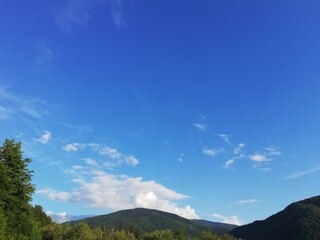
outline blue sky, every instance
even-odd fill
[[[190,218],[203,218],[215,221],[241,224],[268,217],[294,201],[320,194],[320,166],[320,1],[230,1],[220,0],[188,1],[104,0],[16,1],[0,1],[0,118],[1,142],[10,137],[21,141],[25,157],[32,157],[33,181],[37,189],[33,199],[33,204],[41,204],[48,213],[62,221],[74,216],[103,214],[127,208],[144,207],[168,211]]]

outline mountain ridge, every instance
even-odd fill
[[[169,229],[175,232],[183,229],[188,236],[195,236],[204,231],[210,231],[219,234],[224,234],[235,228],[236,225],[227,224],[207,221],[208,220],[192,220],[184,218],[175,214],[154,209],[138,208],[133,209],[121,210],[113,213],[91,217],[75,221],[70,221],[63,224],[67,224],[74,225],[81,222],[86,222],[89,226],[94,227],[125,229],[137,231],[141,233],[149,232],[153,230],[164,230]]]

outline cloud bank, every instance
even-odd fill
[[[178,193],[163,186],[153,181],[144,181],[141,177],[133,178],[125,176],[119,176],[110,174],[100,171],[91,171],[91,177],[88,181],[81,178],[73,179],[73,182],[80,186],[69,192],[62,191],[58,191],[48,188],[37,191],[38,194],[47,196],[50,200],[65,201],[84,204],[89,208],[104,209],[115,211],[140,207],[147,208],[156,209],[173,213],[189,219],[197,219],[198,217],[194,209],[187,205],[183,207],[178,206],[177,201],[183,200],[189,198],[188,196]]]

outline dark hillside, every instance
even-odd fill
[[[280,212],[262,221],[256,221],[250,224],[235,228],[235,229],[230,232],[235,236],[248,240],[302,240],[315,240],[320,239],[320,196],[317,196],[294,203],[291,204]]]

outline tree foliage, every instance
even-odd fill
[[[33,193],[35,189],[31,182],[33,172],[28,169],[28,165],[31,161],[29,158],[22,159],[21,143],[15,143],[14,140],[6,140],[0,148],[0,236],[3,235],[7,239],[33,239],[31,240],[41,239],[40,231],[40,227],[37,221],[33,218],[34,212],[32,207],[29,202],[31,201]]]

